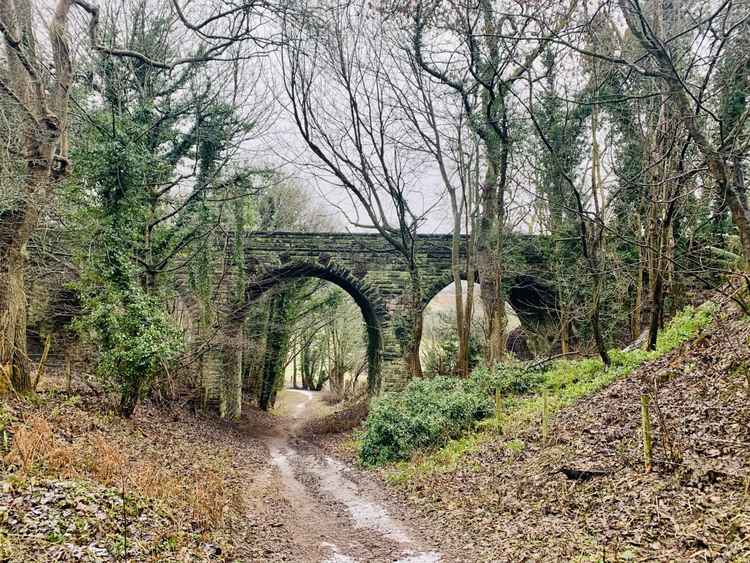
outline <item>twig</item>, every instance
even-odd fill
[[[49,351],[51,342],[51,335],[47,335],[45,342],[45,345],[43,351],[37,370],[36,376],[33,385],[33,390],[36,391],[38,385],[44,373]]]
[[[649,413],[649,396],[646,394],[642,394],[641,399],[642,437],[643,443],[643,448],[644,468],[646,472],[650,472],[653,464],[652,445],[651,423]]]
[[[127,526],[128,526],[126,509],[125,478],[124,472],[121,476],[122,482],[122,492],[121,496],[122,500],[122,510],[123,532],[123,560],[127,560]]]
[[[524,369],[531,370],[537,369],[554,360],[559,359],[563,357],[575,355],[580,355],[579,351],[572,351],[549,356],[547,357],[532,363],[527,364]]]

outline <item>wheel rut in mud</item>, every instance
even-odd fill
[[[395,511],[387,505],[386,495],[376,483],[344,463],[325,454],[313,444],[297,436],[299,429],[313,416],[320,405],[319,394],[307,391],[287,390],[283,393],[280,408],[287,415],[279,418],[283,422],[268,436],[264,438],[270,454],[271,466],[265,478],[275,483],[272,489],[282,495],[288,508],[285,517],[293,530],[294,553],[285,554],[293,561],[336,563],[355,563],[382,561],[409,563],[431,563],[445,560],[438,551],[425,544],[418,533],[395,515]]]

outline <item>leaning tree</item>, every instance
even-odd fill
[[[36,17],[41,7],[31,0],[9,0],[0,3],[0,31],[4,45],[4,56],[0,61],[0,109],[9,117],[5,124],[13,126],[3,132],[1,176],[3,199],[0,203],[0,367],[16,391],[27,391],[32,386],[26,342],[27,300],[25,292],[25,276],[27,264],[27,248],[43,207],[70,170],[68,157],[69,97],[73,74],[69,24],[72,8],[84,4],[73,0],[58,0],[48,20],[44,37],[40,32],[41,26]]]

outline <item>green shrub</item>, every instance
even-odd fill
[[[491,367],[483,366],[474,369],[471,378],[488,394],[494,397],[496,390],[504,397],[511,395],[521,395],[533,392],[544,380],[542,371],[537,369],[531,369],[519,363],[497,364]]]
[[[402,392],[387,394],[373,402],[365,424],[359,452],[361,461],[369,466],[407,458],[416,450],[442,446],[450,439],[455,438],[471,428],[475,422],[489,415],[492,410],[492,403],[488,395],[475,381],[444,377],[436,377],[432,379],[415,379]]]
[[[154,378],[178,352],[181,342],[179,333],[173,326],[157,300],[148,296],[137,287],[124,291],[118,291],[110,285],[103,288],[90,287],[81,292],[83,311],[76,321],[76,326],[83,340],[95,346],[98,351],[96,374],[109,389],[116,390],[120,396],[120,413],[127,417],[132,415],[138,401],[147,393]]]
[[[578,360],[561,360],[555,363],[547,370],[543,373],[544,384],[544,388],[550,391],[556,392],[573,385],[593,380],[599,373],[603,371],[603,365],[600,359],[596,358],[586,358]]]
[[[627,351],[618,350],[614,349],[609,351],[610,358],[612,363],[612,368],[622,369],[627,373],[638,367],[645,362],[658,357],[659,352],[653,351],[648,351],[638,348]]]
[[[585,391],[590,384],[593,390],[600,388],[600,383],[606,384],[619,377],[625,376],[646,362],[657,358],[696,336],[704,327],[710,323],[718,307],[710,301],[696,308],[689,305],[676,314],[659,334],[657,341],[657,350],[647,351],[638,348],[627,351],[613,349],[609,351],[611,366],[607,371],[599,358],[589,358],[578,360],[559,360],[540,376],[545,389],[555,392],[564,392],[572,386],[582,386]],[[580,389],[573,394],[580,397]]]
[[[523,427],[538,421],[543,405],[542,391],[546,391],[552,413],[602,389],[616,380],[627,375],[646,362],[659,357],[694,337],[711,321],[717,310],[716,304],[707,303],[697,308],[688,307],[679,312],[660,333],[655,352],[636,349],[628,351],[610,350],[612,365],[607,370],[599,358],[555,361],[544,370],[531,370],[522,364],[498,365],[491,368],[477,367],[469,380],[439,377],[431,380],[415,380],[401,393],[386,396],[375,403],[367,420],[359,456],[365,464],[372,465],[407,458],[417,449],[442,447],[419,466],[449,459],[449,466],[454,467],[461,455],[475,447],[479,440],[461,436],[473,427],[474,421],[491,414],[493,405],[491,399],[497,388],[503,397],[503,426]],[[403,464],[406,468],[397,469],[396,479],[416,473]]]

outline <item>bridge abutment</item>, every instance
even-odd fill
[[[200,373],[202,392],[202,402],[204,407],[218,412],[221,417],[230,418],[237,418],[241,414],[242,392],[242,371],[243,335],[241,327],[230,325],[217,333],[206,351],[201,358]]]

